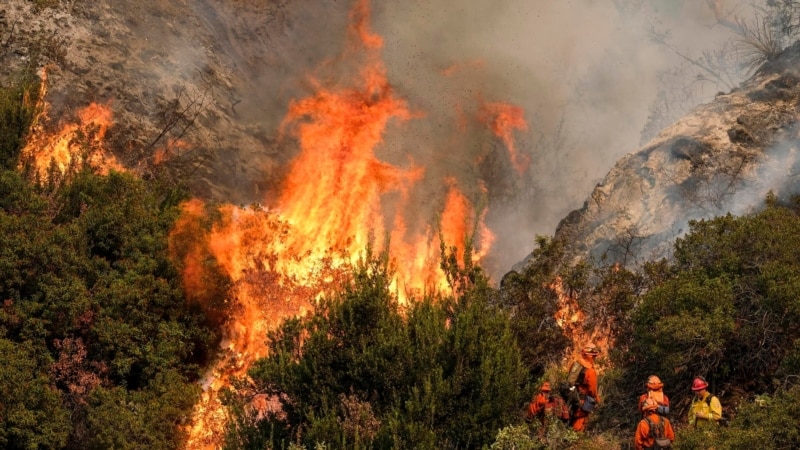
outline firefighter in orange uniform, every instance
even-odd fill
[[[571,424],[573,429],[578,432],[582,432],[585,430],[588,417],[600,400],[598,393],[598,375],[594,366],[595,359],[600,353],[594,344],[590,343],[582,348],[581,357],[577,361],[583,367],[581,380],[575,385],[581,402],[574,409],[571,419]]]
[[[538,418],[543,426],[540,429],[540,434],[543,435],[548,425],[548,420],[554,417],[565,422],[569,419],[569,412],[562,398],[558,395],[553,395],[551,391],[550,383],[545,381],[540,389],[540,392],[536,394],[529,405],[528,412],[529,419]]]
[[[530,419],[537,417],[539,417],[543,425],[545,421],[544,414],[548,402],[548,398],[551,390],[549,382],[545,381],[541,387],[539,392],[535,395],[529,405],[528,411],[528,415]]]
[[[661,416],[656,412],[658,404],[655,400],[648,398],[643,402],[642,407],[645,416],[638,423],[634,438],[634,445],[636,450],[652,449],[659,448],[669,448],[675,438],[674,431],[669,420],[665,417]],[[661,442],[661,446],[657,445],[657,440]]]
[[[652,374],[648,379],[646,384],[647,392],[639,397],[638,407],[639,411],[644,415],[643,404],[646,399],[650,398],[656,401],[658,407],[656,413],[662,416],[668,416],[670,403],[668,396],[663,391],[663,384],[658,376]]]

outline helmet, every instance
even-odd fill
[[[643,401],[642,406],[642,410],[645,411],[656,410],[658,407],[658,403],[653,399],[651,398],[647,398]]]
[[[700,377],[696,377],[693,381],[691,390],[696,391],[700,391],[707,388],[708,384],[704,378]]]
[[[659,389],[663,388],[663,384],[659,377],[655,375],[651,375],[648,379],[646,385],[647,388],[655,390],[659,390]]]
[[[587,343],[583,348],[581,352],[588,355],[592,355],[594,356],[599,355],[600,352],[595,344],[591,343]]]
[[[551,391],[550,383],[547,381],[545,381],[542,385],[540,389],[542,391],[548,392]]]

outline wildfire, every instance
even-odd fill
[[[22,151],[22,161],[32,161],[34,169],[41,179],[48,179],[51,170],[56,169],[60,175],[87,165],[102,174],[106,174],[111,170],[123,171],[124,169],[117,159],[106,150],[104,140],[108,128],[113,124],[111,107],[107,105],[92,103],[77,112],[77,123],[62,124],[57,132],[51,133],[45,132],[45,125],[50,120],[48,116],[50,105],[43,100],[46,89],[46,70],[40,73],[42,80],[42,90],[40,96],[41,111],[32,128],[31,138]]]
[[[577,358],[580,354],[580,350],[586,343],[591,342],[595,344],[601,352],[601,354],[607,354],[611,344],[608,338],[610,334],[609,330],[601,329],[594,329],[588,330],[583,327],[586,319],[585,313],[581,309],[576,299],[564,289],[563,280],[558,275],[548,287],[556,293],[558,300],[558,309],[554,316],[556,322],[572,340],[572,359]]]
[[[169,160],[175,156],[179,156],[183,153],[190,149],[190,145],[185,141],[178,139],[168,139],[165,145],[155,150],[153,156],[153,165],[159,165]]]
[[[501,139],[507,148],[512,164],[519,174],[523,174],[527,169],[530,163],[530,156],[524,153],[520,153],[516,147],[514,136],[514,130],[524,131],[528,129],[527,123],[524,118],[524,113],[523,109],[517,106],[506,103],[498,102],[491,102],[483,105],[480,112],[480,120],[488,125],[497,137]]]
[[[441,244],[457,248],[457,260],[463,264],[464,244],[475,235],[473,262],[484,258],[494,238],[484,222],[486,209],[476,210],[452,177],[441,181],[439,217],[426,226],[407,223],[406,214],[416,206],[414,189],[427,173],[410,160],[405,168],[382,161],[375,154],[388,129],[419,117],[391,87],[379,54],[383,39],[369,30],[369,1],[359,0],[351,12],[350,36],[364,63],[356,79],[333,87],[311,79],[315,92],[308,97],[292,101],[281,126],[281,136],[295,139],[300,150],[289,166],[277,199],[271,207],[253,206],[245,209],[225,204],[215,210],[220,219],[209,225],[206,211],[212,208],[196,200],[184,204],[184,213],[171,236],[171,251],[183,267],[183,282],[188,296],[202,303],[214,302],[208,291],[211,267],[223,274],[232,282],[222,356],[206,379],[204,398],[196,407],[187,449],[217,448],[226,416],[217,396],[220,389],[229,385],[232,377],[243,377],[252,362],[266,355],[266,334],[288,317],[301,315],[312,308],[314,299],[341,286],[349,269],[368,247],[377,252],[386,251],[397,264],[393,287],[403,301],[411,294],[449,289],[447,280],[439,267]],[[524,127],[520,112],[491,103],[492,127],[507,144],[513,144],[512,131]]]

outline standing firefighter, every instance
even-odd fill
[[[638,423],[634,438],[634,445],[636,450],[653,449],[666,449],[671,448],[671,445],[675,438],[674,431],[669,420],[657,413],[658,404],[655,400],[648,398],[643,402],[642,407],[644,416]]]
[[[538,418],[542,426],[540,429],[540,435],[544,434],[549,422],[553,417],[563,421],[569,420],[569,412],[563,399],[557,394],[552,393],[550,383],[545,381],[540,389],[540,392],[536,394],[529,405],[528,414],[529,419]]]
[[[594,361],[600,352],[594,344],[590,343],[582,348],[581,357],[573,363],[568,376],[568,382],[571,386],[572,395],[571,398],[571,415],[570,424],[575,431],[580,432],[585,430],[587,419],[590,414],[600,400],[598,394],[598,376],[594,366]]]
[[[654,400],[657,405],[656,413],[662,416],[668,416],[670,403],[668,396],[663,391],[663,384],[658,376],[652,374],[648,379],[645,385],[647,392],[639,397],[638,408],[640,412],[644,415],[643,403],[649,398]]]
[[[722,408],[719,399],[708,392],[708,384],[703,377],[697,376],[693,382],[692,387],[695,397],[690,407],[688,415],[688,425],[698,428],[707,428],[718,424],[722,416]]]

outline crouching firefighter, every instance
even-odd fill
[[[569,410],[564,401],[560,395],[551,391],[550,383],[545,381],[539,391],[534,397],[529,405],[528,416],[531,420],[537,417],[542,425],[539,431],[540,435],[544,435],[551,420],[557,419],[566,423],[570,419]]]
[[[585,430],[588,417],[600,400],[598,394],[598,376],[594,366],[595,359],[600,353],[596,346],[591,343],[583,347],[581,353],[581,357],[573,363],[569,373],[567,381],[571,385],[570,392],[570,424],[575,431],[582,432]]]

